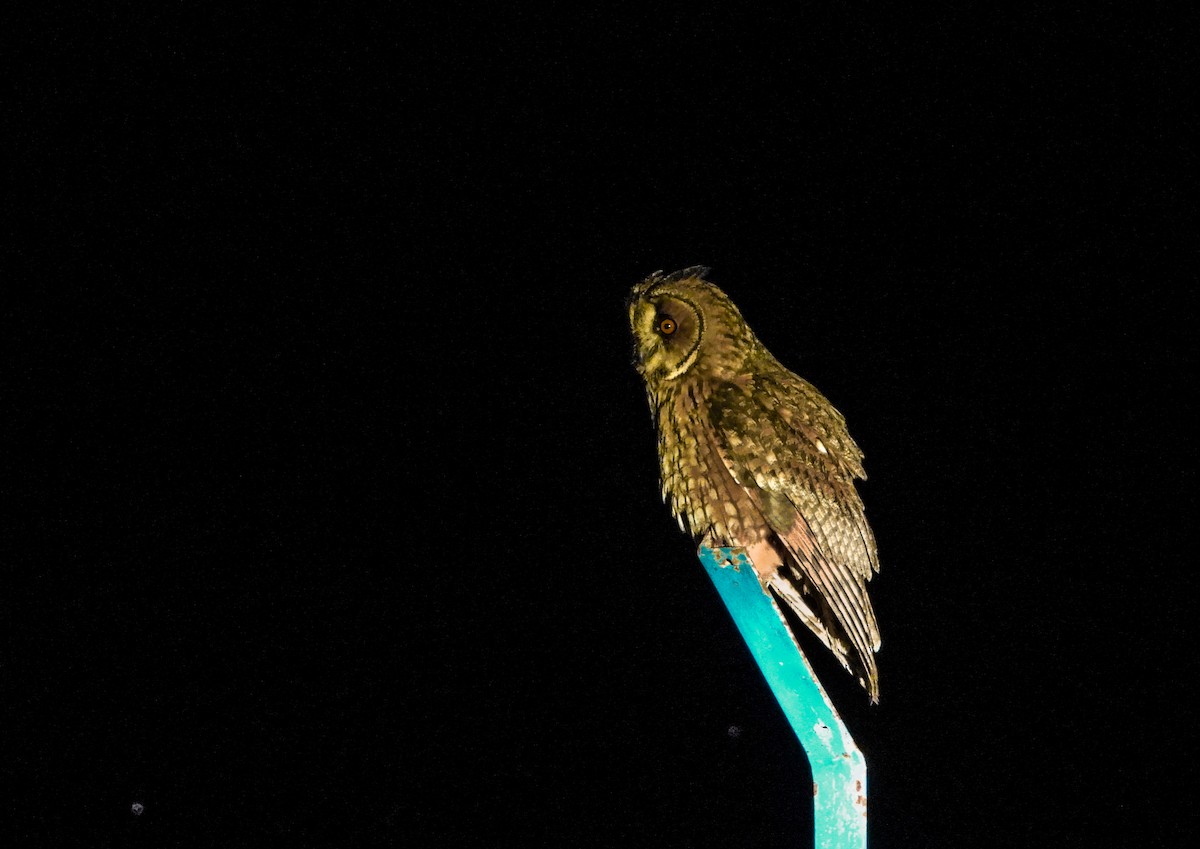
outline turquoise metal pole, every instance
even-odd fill
[[[861,754],[800,649],[792,637],[773,598],[764,591],[743,548],[714,548],[700,547],[699,556],[769,684],[808,757],[813,775],[815,848],[820,849],[863,849],[866,845],[866,765]]]

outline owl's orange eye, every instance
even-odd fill
[[[676,331],[677,327],[676,322],[669,317],[663,316],[658,320],[658,329],[663,335],[670,336]]]

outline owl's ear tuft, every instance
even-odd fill
[[[709,266],[697,265],[681,269],[665,275],[660,272],[656,272],[652,277],[658,282],[676,282],[692,278],[697,278],[704,279],[711,269]]]

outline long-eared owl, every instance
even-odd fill
[[[745,547],[762,585],[789,606],[867,690],[873,703],[878,701],[878,674],[874,656],[881,637],[865,584],[879,568],[875,540],[853,481],[865,477],[861,451],[848,433],[843,416],[812,385],[783,367],[754,335],[731,300],[704,277],[708,268],[692,267],[669,274],[655,273],[632,289],[628,305],[638,372],[643,376],[657,431],[663,495],[683,529],[708,547]]]

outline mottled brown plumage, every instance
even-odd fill
[[[747,548],[761,583],[775,592],[861,682],[874,702],[878,700],[878,675],[874,657],[881,639],[865,584],[879,568],[875,541],[853,482],[864,477],[861,451],[848,434],[843,417],[814,387],[782,366],[759,342],[725,293],[702,278],[708,269],[694,266],[665,276],[658,272],[633,288],[628,305],[637,356],[636,367],[643,376],[657,429],[663,495],[683,529],[710,547],[738,546]]]

